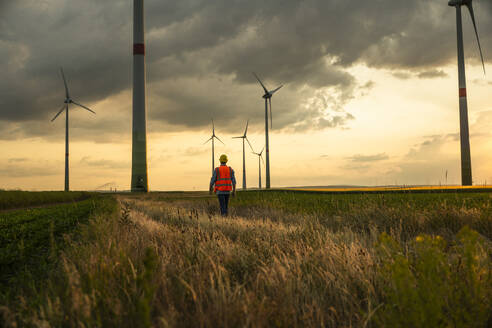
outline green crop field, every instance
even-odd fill
[[[9,209],[0,211],[0,304],[6,304],[19,301],[19,297],[29,297],[45,284],[52,271],[56,269],[59,264],[60,254],[66,245],[65,238],[76,232],[80,224],[87,224],[91,218],[100,213],[108,213],[115,210],[115,200],[101,195],[82,192],[73,192],[67,193],[59,192],[33,193],[16,191],[14,192],[0,192],[0,204]]]
[[[492,198],[490,193],[388,194],[310,194],[290,192],[240,192],[231,202],[231,217],[219,217],[217,199],[205,193],[175,193],[119,194],[115,200],[97,197],[95,206],[107,209],[84,214],[73,208],[64,212],[58,206],[53,208],[54,222],[65,222],[68,228],[61,228],[33,226],[29,229],[45,233],[40,244],[49,249],[51,235],[71,231],[53,256],[57,259],[42,278],[25,273],[12,284],[3,286],[0,311],[4,326],[83,327],[238,327],[486,327],[491,325],[492,291]],[[19,262],[29,261],[23,256],[39,252],[40,246],[32,246],[28,251],[24,246],[22,252],[14,248],[10,254]],[[10,216],[10,223],[27,224],[39,216]],[[78,214],[84,219],[73,229]],[[35,272],[35,268],[27,266],[21,270]]]
[[[56,242],[64,233],[69,232],[81,222],[87,222],[90,216],[101,204],[101,199],[97,197],[94,197],[78,202],[39,208],[0,212],[0,265],[2,269],[0,272],[0,277],[4,280],[8,280],[10,275],[15,274],[17,268],[30,260],[46,256],[53,247]],[[42,199],[51,201],[54,199],[68,199],[59,196],[55,198],[49,196]],[[24,194],[22,198],[26,199]]]
[[[37,206],[41,206],[46,204],[63,203],[78,201],[89,198],[93,194],[86,192],[37,192],[15,191],[6,191],[0,190],[0,211],[9,209],[13,209]]]

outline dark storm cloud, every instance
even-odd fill
[[[392,74],[394,77],[402,80],[406,80],[412,78],[412,75],[410,73],[406,72],[396,71],[397,72],[393,72]]]
[[[271,89],[282,83],[287,84],[273,100],[275,127],[295,130],[320,129],[347,125],[354,116],[344,111],[345,104],[356,96],[364,94],[363,90],[368,81],[361,81],[346,70],[351,65],[361,63],[423,78],[442,77],[439,65],[447,64],[456,57],[455,23],[454,9],[448,7],[446,1],[412,0],[350,0],[270,0],[191,0],[169,1],[146,0],[147,59],[149,118],[165,125],[202,129],[209,123],[210,117],[220,117],[230,131],[251,116],[253,125],[260,125],[262,117],[261,91],[251,72],[256,71]],[[125,0],[102,1],[34,0],[0,1],[0,72],[0,123],[14,122],[19,135],[45,136],[51,132],[41,128],[32,129],[24,122],[50,119],[62,105],[64,88],[57,68],[64,66],[72,96],[85,104],[101,101],[131,88],[132,2]],[[475,7],[485,58],[491,60],[492,35],[486,32],[492,29],[492,6],[489,1],[480,1]],[[127,125],[121,118],[118,124],[107,122],[86,126],[94,138],[107,138],[107,133],[126,133]],[[476,61],[478,54],[469,17],[464,13],[465,53]],[[326,95],[334,94],[326,106],[312,100],[319,97],[319,89]],[[121,117],[121,109],[114,109],[113,117]]]
[[[439,78],[443,78],[448,76],[444,71],[440,70],[427,70],[429,71],[424,71],[419,73],[417,76],[418,78],[425,79]]]
[[[420,71],[397,70],[392,72],[391,75],[396,78],[403,80],[413,79],[414,78],[424,79],[445,78],[449,75],[442,70],[434,69],[427,70],[429,69],[425,69]]]
[[[12,1],[6,0],[0,0],[0,16],[5,12],[8,6],[8,5],[12,3]]]

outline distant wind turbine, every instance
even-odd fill
[[[205,144],[211,140],[212,142],[212,176],[215,168],[214,163],[214,139],[216,139],[221,142],[221,143],[225,145],[215,134],[215,129],[213,120],[212,118],[213,131],[212,136],[203,144]]]
[[[477,40],[484,72],[485,75],[485,67],[480,42],[476,25],[472,3],[472,0],[450,0],[448,3],[449,6],[456,7],[457,42],[458,66],[459,92],[460,125],[461,164],[461,169],[462,185],[467,186],[472,184],[472,177],[470,147],[469,134],[468,113],[467,106],[466,83],[463,40],[462,23],[461,6],[465,5],[469,10],[473,24]]]
[[[66,148],[65,155],[65,186],[64,190],[69,192],[69,104],[73,104],[83,108],[90,112],[96,113],[89,108],[83,105],[76,102],[70,97],[68,88],[62,67],[60,69],[63,80],[65,89],[65,99],[63,107],[60,110],[54,117],[51,121],[52,122],[64,111],[66,111],[66,133],[65,144]]]
[[[252,151],[254,151],[248,139],[247,138],[247,132],[249,123],[249,119],[247,122],[247,124],[244,133],[242,136],[232,137],[234,138],[238,138],[242,139],[243,151],[243,184],[242,188],[245,189],[246,189],[246,177],[245,158],[245,140],[247,141]]]
[[[259,160],[259,187],[257,188],[261,189],[261,162],[262,160],[264,163],[262,156],[262,155],[264,148],[263,148],[260,153],[257,153],[253,151],[253,154],[257,155],[259,157],[258,162]],[[261,158],[261,161],[260,160]]]
[[[266,141],[265,145],[266,151],[266,188],[269,189],[270,187],[270,171],[269,148],[268,124],[268,103],[270,106],[270,124],[272,129],[272,112],[271,99],[274,93],[284,86],[281,85],[275,89],[269,92],[257,75],[253,71],[253,74],[261,85],[265,93],[262,97],[265,99],[265,135]]]

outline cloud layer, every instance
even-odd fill
[[[214,116],[230,133],[249,119],[260,130],[264,113],[260,87],[250,72],[256,71],[270,88],[286,84],[273,99],[274,128],[300,131],[346,126],[355,117],[343,109],[346,103],[363,92],[371,82],[360,80],[348,69],[356,64],[391,70],[398,74],[408,74],[422,78],[443,78],[445,74],[440,67],[456,60],[455,14],[445,1],[361,0],[273,0],[268,2],[256,0],[191,0],[169,1],[146,0],[147,61],[149,117],[156,130],[173,129],[204,129]],[[19,137],[34,136],[48,137],[56,132],[46,124],[63,102],[63,87],[58,68],[63,65],[74,98],[86,104],[93,104],[111,99],[131,90],[132,8],[131,1],[123,0],[105,1],[22,0],[13,2],[0,1],[0,72],[0,124]],[[114,119],[87,125],[83,118],[80,124],[97,140],[128,133],[131,100],[128,96],[123,103],[94,109]],[[491,61],[492,35],[485,32],[492,30],[492,5],[489,0],[474,3],[485,59]],[[469,16],[464,13],[465,53],[475,62],[479,59]]]

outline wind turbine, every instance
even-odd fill
[[[148,192],[147,144],[146,121],[146,82],[145,55],[144,0],[134,0],[133,23],[133,75],[132,118],[132,156],[131,189],[132,192]]]
[[[211,140],[212,142],[212,176],[215,168],[214,163],[214,139],[216,139],[221,142],[221,143],[225,145],[215,134],[215,129],[213,120],[212,118],[213,131],[212,136],[203,144],[205,144]]]
[[[461,6],[465,5],[469,10],[473,24],[477,40],[484,72],[485,75],[485,67],[481,47],[476,25],[472,3],[472,0],[450,0],[448,3],[449,6],[456,7],[457,42],[458,66],[459,92],[460,127],[461,162],[461,169],[462,185],[467,186],[472,185],[471,157],[470,150],[468,116],[466,89],[466,82],[464,56],[462,24]]]
[[[264,163],[262,156],[262,155],[264,148],[263,148],[260,153],[257,153],[253,151],[253,154],[257,155],[259,157],[258,161],[259,159],[259,189],[261,189],[261,162],[262,160]],[[260,160],[261,158],[261,161]]]
[[[89,108],[83,105],[76,102],[70,97],[68,88],[62,67],[60,69],[63,80],[65,89],[65,98],[63,107],[60,110],[53,118],[51,121],[52,122],[64,111],[66,111],[66,127],[65,150],[66,148],[65,155],[65,185],[64,190],[69,192],[69,110],[69,104],[73,104],[83,108],[90,112],[96,113]]]
[[[270,91],[266,88],[262,82],[253,71],[253,74],[261,85],[265,93],[262,97],[265,99],[265,135],[266,141],[265,145],[266,151],[266,188],[269,189],[270,187],[270,171],[269,150],[269,146],[268,125],[268,102],[270,106],[270,124],[272,129],[272,112],[271,99],[274,93],[284,86],[281,85],[275,89]]]
[[[246,177],[245,158],[245,145],[244,141],[246,140],[248,143],[252,151],[254,151],[248,139],[247,138],[247,132],[249,123],[249,119],[247,122],[247,124],[244,133],[242,136],[232,137],[235,138],[240,138],[242,139],[243,151],[243,184],[242,188],[245,189],[246,189]]]

